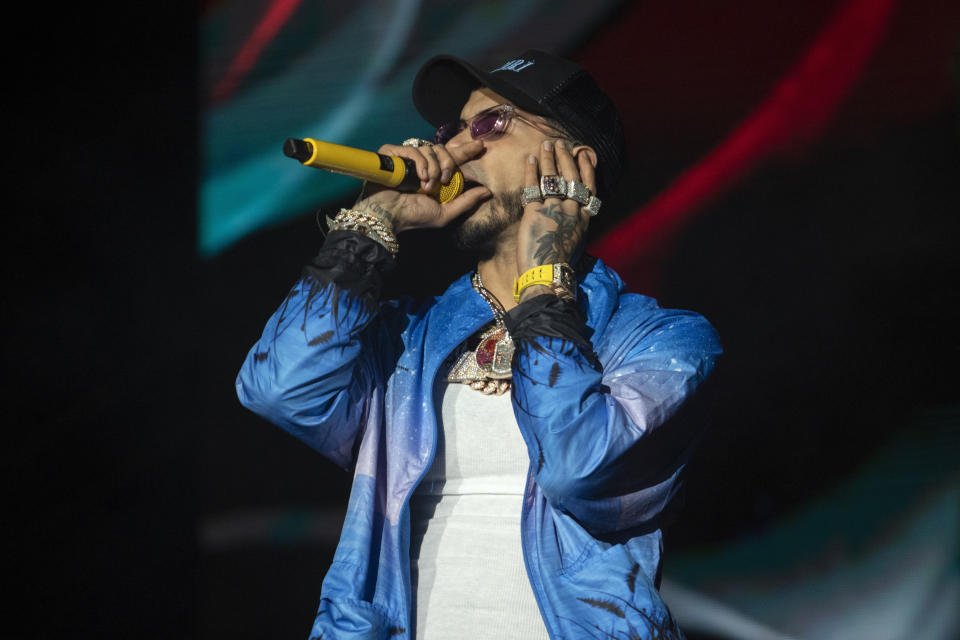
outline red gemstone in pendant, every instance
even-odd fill
[[[499,338],[501,337],[499,333],[495,333],[481,342],[475,350],[477,363],[482,368],[486,370],[490,367],[493,361],[497,343]]]

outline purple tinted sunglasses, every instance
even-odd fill
[[[442,125],[436,129],[434,140],[435,144],[445,144],[468,126],[472,139],[488,139],[502,135],[506,130],[510,120],[515,117],[534,125],[521,115],[512,105],[502,104],[489,108],[478,113],[468,120],[460,120]]]

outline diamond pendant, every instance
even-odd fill
[[[502,393],[509,389],[509,381],[512,377],[512,359],[515,345],[504,327],[492,326],[482,333],[476,348],[462,352],[447,375],[448,382],[456,382],[468,384],[473,388],[489,393]]]
[[[505,328],[495,327],[490,331],[486,332],[481,338],[480,342],[474,352],[477,364],[484,377],[496,379],[512,378],[512,370],[511,363],[514,350],[514,343]]]
[[[458,382],[468,384],[472,388],[488,395],[501,395],[510,389],[510,381],[512,377],[512,358],[514,354],[514,343],[504,324],[502,307],[496,300],[483,286],[479,271],[473,274],[472,284],[477,293],[486,301],[494,315],[495,324],[483,332],[475,349],[462,351],[447,375],[448,382]]]

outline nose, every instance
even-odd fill
[[[472,138],[469,132],[469,127],[464,127],[448,141],[448,143],[455,142],[458,144],[469,142],[473,139]]]

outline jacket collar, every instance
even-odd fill
[[[486,301],[474,290],[470,280],[473,272],[469,272],[453,282],[441,296],[437,298],[427,317],[427,328],[425,338],[425,362],[428,371],[436,371],[449,354],[461,343],[483,326],[493,320],[493,313]]]

